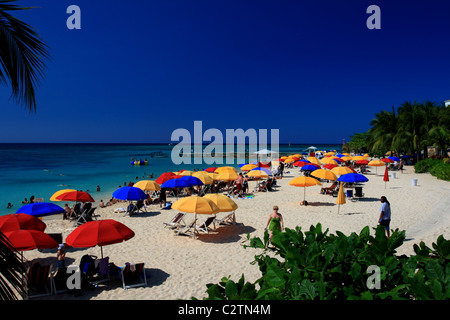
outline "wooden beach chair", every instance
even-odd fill
[[[39,262],[35,262],[28,270],[27,272],[26,291],[25,289],[27,299],[42,297],[51,295],[52,291],[50,275],[52,267],[51,265],[46,265],[42,266]]]
[[[184,213],[178,212],[180,213],[175,214],[172,218],[168,223],[164,223],[166,229],[167,227],[171,228],[176,228],[182,226],[184,227],[186,224],[184,223],[184,219],[185,213]]]
[[[197,231],[201,232],[210,233],[208,232],[212,229],[209,227],[212,223],[214,226],[214,231],[215,229],[215,225],[213,224],[216,218],[215,216],[211,216],[213,217],[208,217],[206,220],[199,224],[196,224],[195,227]]]
[[[130,288],[142,286],[147,286],[147,280],[144,268],[144,263],[138,263],[136,264],[126,264],[124,268],[122,268],[121,272],[121,276],[123,287],[126,290]]]
[[[233,226],[236,222],[235,217],[235,212],[231,212],[233,213],[230,213],[224,217],[220,219],[218,219],[216,218],[215,222],[219,225],[229,225],[233,224]]]
[[[196,238],[198,233],[198,232],[196,228],[196,219],[194,219],[193,222],[188,225],[185,226],[181,226],[174,229],[175,235],[185,235]]]

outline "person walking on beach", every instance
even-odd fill
[[[166,188],[161,188],[160,193],[159,200],[160,204],[160,208],[162,207],[162,203],[164,202],[164,206],[166,206]]]
[[[284,225],[282,215],[278,212],[279,208],[278,206],[274,206],[273,208],[273,212],[269,214],[269,218],[266,224],[265,230],[269,229],[270,233],[271,231],[270,240],[272,241],[274,231],[280,231],[284,230]]]
[[[379,221],[378,221],[380,225],[384,226],[386,228],[386,232],[388,239],[390,236],[390,231],[391,211],[390,204],[386,197],[385,196],[381,196],[380,200],[382,204],[381,207],[381,211]]]

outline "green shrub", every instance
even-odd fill
[[[447,181],[450,181],[450,163],[442,160],[434,159],[428,158],[430,159],[425,159],[420,161],[415,164],[415,173],[423,173],[428,172],[439,179]]]
[[[262,250],[262,254],[256,255],[253,263],[257,263],[262,275],[255,283],[246,282],[244,274],[237,283],[227,277],[217,284],[207,284],[207,300],[226,299],[249,300],[287,300],[294,299],[298,300],[371,299],[401,299],[405,300],[450,299],[450,243],[441,236],[431,250],[424,243],[414,246],[416,255],[410,257],[395,255],[397,248],[402,245],[405,238],[405,231],[394,230],[390,238],[386,237],[384,228],[379,226],[375,231],[375,235],[371,237],[369,227],[365,227],[359,234],[353,233],[347,236],[338,231],[335,235],[328,235],[328,229],[323,233],[321,225],[317,224],[304,233],[299,226],[294,230],[288,229],[284,232],[275,232],[272,243],[273,247],[269,249],[269,237],[266,231],[264,239],[248,237],[249,245],[243,246]],[[368,281],[371,275],[368,271],[370,266],[376,266],[379,271],[380,288],[369,288]],[[268,250],[273,252],[270,255],[266,254]]]

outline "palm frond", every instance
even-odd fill
[[[12,88],[12,96],[19,104],[23,104],[31,111],[36,111],[36,89],[40,79],[44,77],[45,64],[45,60],[49,58],[48,48],[37,33],[32,27],[9,14],[7,11],[23,10],[28,8],[10,4],[16,0],[0,0],[0,83],[7,84]]]
[[[18,299],[17,293],[23,297],[24,290],[24,286],[22,282],[22,276],[24,272],[24,268],[17,251],[2,232],[0,230],[0,300],[14,300]]]

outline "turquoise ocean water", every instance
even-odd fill
[[[173,146],[166,144],[25,144],[0,144],[0,215],[15,213],[22,205],[24,198],[28,199],[32,196],[48,201],[52,194],[61,189],[73,189],[87,191],[92,195],[97,202],[102,199],[106,201],[110,199],[114,190],[128,182],[149,179],[148,175],[153,174],[153,180],[157,178],[161,173],[169,171],[178,171],[182,169],[202,169],[212,166],[207,164],[185,164],[175,165],[171,160],[170,156]],[[279,145],[280,154],[302,153],[309,145],[292,145]],[[148,159],[148,166],[135,166],[130,164],[132,157],[136,159]],[[339,149],[341,145],[330,145],[313,145],[320,149],[327,150]],[[7,203],[12,203],[13,207],[8,210]],[[98,184],[102,191],[96,191]],[[234,163],[235,168],[240,164]],[[57,205],[63,205],[59,201]]]

